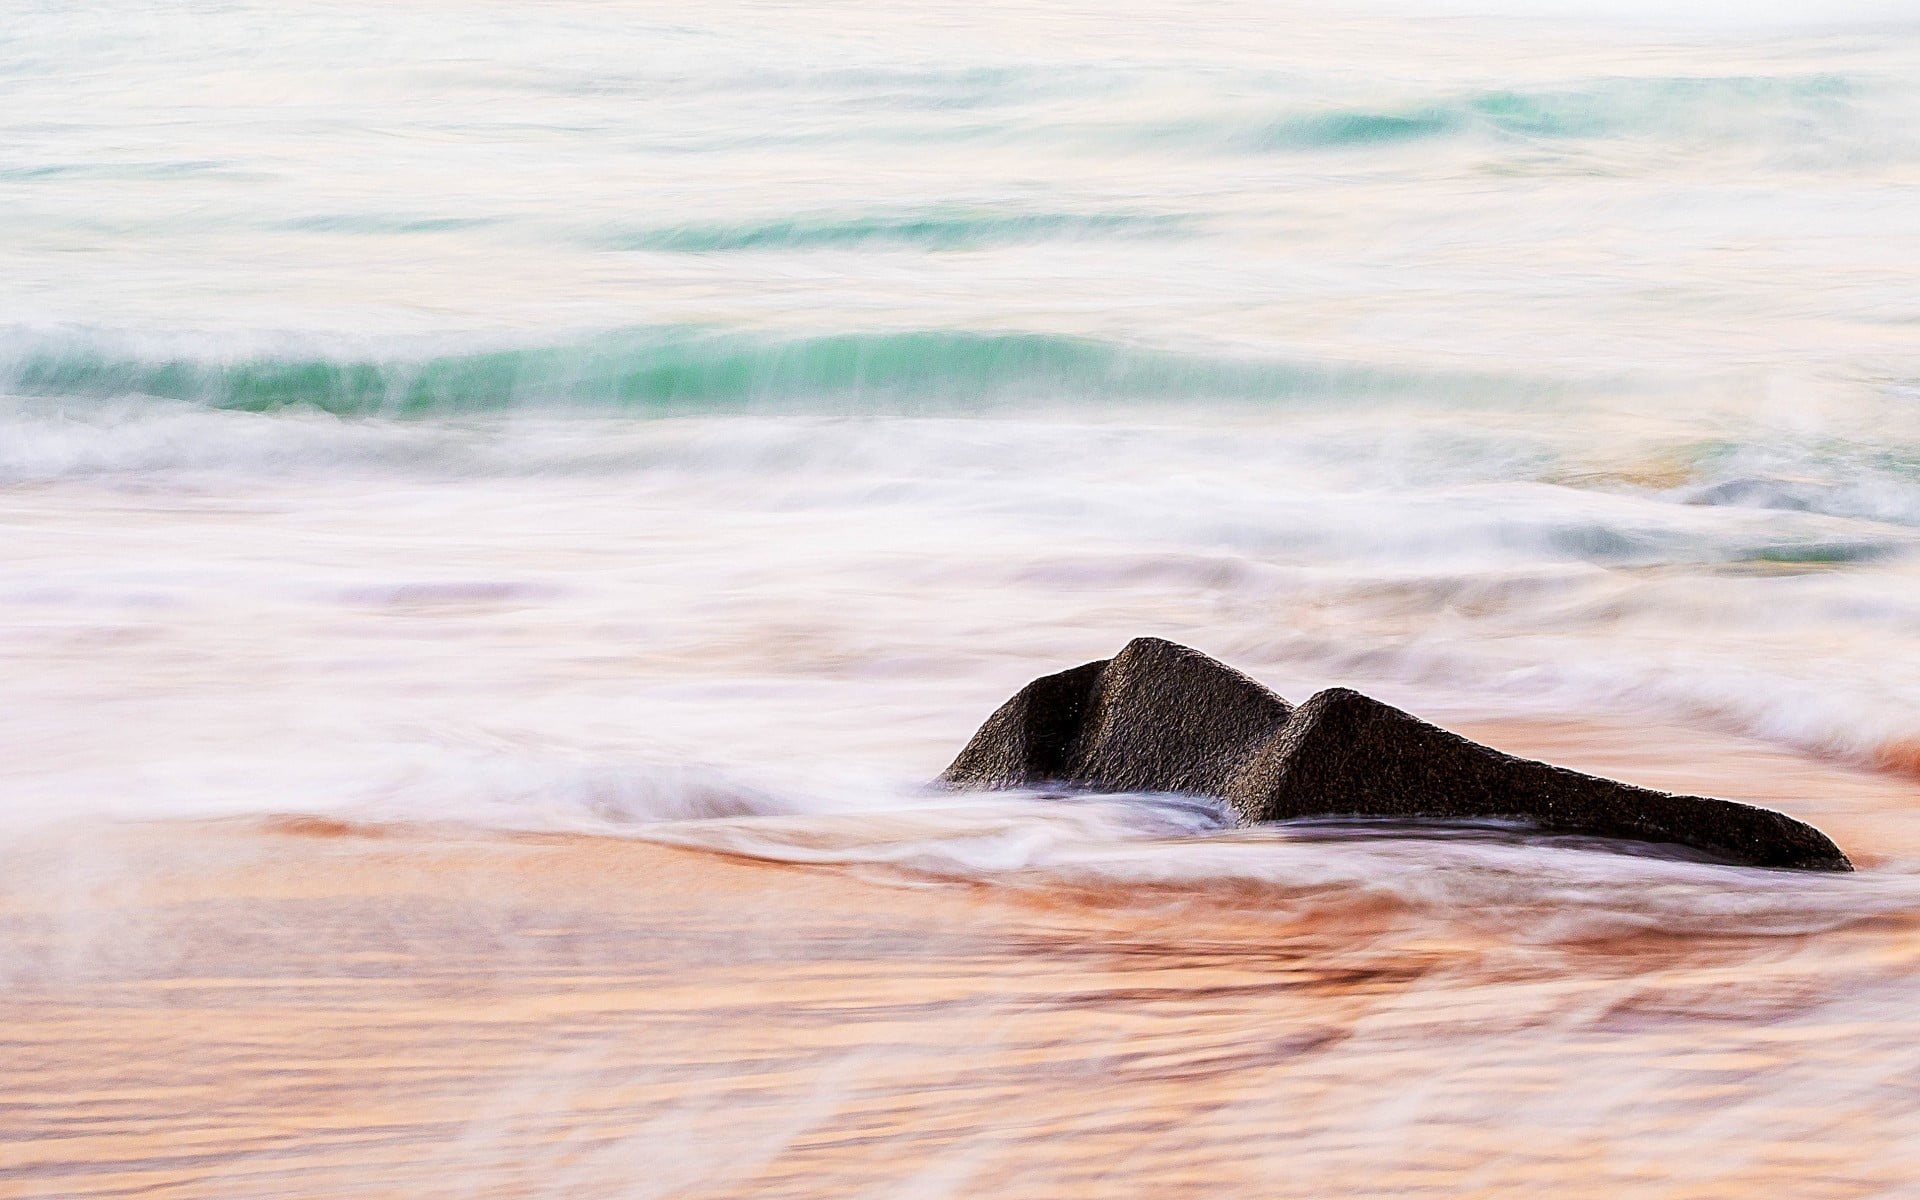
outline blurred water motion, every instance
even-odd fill
[[[1592,1180],[1644,1194],[1879,1194],[1905,1186],[1920,794],[1920,29],[1897,7],[1550,2],[1428,9],[1242,5],[293,3],[181,6],[16,4],[0,30],[0,712],[8,1023],[32,1049],[7,1066],[0,1191],[201,1195],[800,1194],[824,1178],[849,1194],[1110,1193],[1116,1181],[1310,1194],[1354,1186],[1506,1191]],[[1229,659],[1296,699],[1331,681],[1634,781],[1757,800],[1827,827],[1865,870],[1821,883],[1496,840],[1239,834],[1161,800],[957,802],[921,788],[990,708],[1023,681],[1151,632]],[[151,1073],[117,1092],[94,1047]],[[353,837],[247,833],[286,816]],[[490,1004],[532,1048],[502,1049]],[[237,826],[110,825],[200,816]]]
[[[1913,1176],[1915,880],[1861,875],[1852,921],[1832,880],[1555,851],[1317,843],[1292,856],[1242,856],[1260,877],[1024,876],[1024,886],[934,887],[908,873],[880,883],[682,853],[615,839],[424,837],[307,819],[275,830],[185,827],[95,838],[78,858],[113,878],[54,913],[19,911],[36,871],[11,874],[8,964],[4,1187],[25,1196],[817,1196],[822,1194],[1098,1196],[1137,1191],[1312,1196],[1353,1189],[1504,1195],[1559,1189],[1630,1195],[1899,1194]],[[1138,871],[1166,870],[1143,846]]]

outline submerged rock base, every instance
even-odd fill
[[[981,789],[1058,785],[1089,790],[1177,792],[1221,797],[1248,824],[1310,816],[1364,816],[1416,819],[1519,819],[1551,832],[1684,846],[1731,863],[1763,867],[1851,871],[1850,861],[1829,838],[1810,826],[1775,811],[1725,800],[1679,795],[1641,788],[1501,753],[1346,688],[1323,690],[1296,708],[1259,683],[1195,650],[1156,638],[1139,638],[1112,657],[1034,680],[992,714],[940,778],[951,787]]]

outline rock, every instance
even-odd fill
[[[1181,792],[1222,796],[1231,777],[1285,724],[1292,709],[1285,701],[1251,679],[1197,651],[1156,638],[1138,638],[1113,657],[1033,681],[992,715],[942,776],[943,782],[966,788],[998,788],[1059,783],[1096,790]]]
[[[1728,801],[1644,789],[1501,753],[1343,687],[1320,692],[1296,710],[1260,684],[1197,651],[1158,639],[1142,637],[1113,657],[1035,680],[993,714],[940,778],[950,786],[974,789],[1058,785],[1091,790],[1180,792],[1220,797],[1246,823],[1341,815],[1418,819],[1520,819],[1548,832],[1686,846],[1727,862],[1764,867],[1851,870],[1847,857],[1818,830],[1777,812]]]
[[[949,785],[972,789],[990,789],[1036,785],[1073,778],[1069,755],[1080,731],[1091,691],[1110,660],[1101,660],[1037,679],[1025,686],[991,715],[940,778]]]
[[[1483,746],[1356,692],[1336,687],[1312,696],[1233,785],[1229,800],[1252,821],[1271,821],[1312,815],[1343,814],[1429,819],[1520,818],[1546,831],[1686,846],[1730,862],[1763,867],[1851,870],[1845,855],[1820,831],[1775,811],[1720,799],[1677,795],[1629,785],[1514,756]]]

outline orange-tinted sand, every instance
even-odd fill
[[[0,1005],[0,1195],[28,1197],[745,1197],[1522,1195],[1861,1196],[1903,1191],[1920,1179],[1912,998],[1920,969],[1920,921],[1896,914],[1797,938],[1673,937],[1657,931],[1565,944],[1522,941],[1357,906],[1337,918],[1264,911],[1258,892],[1009,889],[752,862],[632,841],[358,827],[322,820],[71,829],[19,847],[0,910],[7,987]],[[1848,772],[1722,739],[1588,723],[1537,722],[1468,729],[1509,748],[1654,783],[1773,801],[1825,826],[1868,867],[1890,848],[1867,841],[1920,797],[1912,780]]]

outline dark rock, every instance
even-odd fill
[[[1156,638],[1138,638],[1113,657],[1033,681],[991,716],[941,778],[952,786],[994,788],[1060,783],[1097,790],[1183,792],[1221,796],[1236,771],[1284,725],[1292,709],[1285,701],[1251,679],[1197,651]]]
[[[1070,753],[1081,728],[1091,691],[1110,660],[1101,660],[1037,679],[1024,687],[990,716],[941,777],[953,786],[975,789],[992,789],[1034,785],[1071,778]]]
[[[1685,846],[1729,862],[1755,866],[1851,870],[1845,855],[1819,831],[1780,813],[1734,802],[1653,791],[1503,754],[1345,688],[1320,692],[1296,710],[1257,682],[1196,651],[1156,638],[1131,641],[1118,655],[1033,681],[992,715],[941,778],[960,789],[1058,785],[1101,791],[1182,792],[1220,797],[1246,822],[1339,815],[1446,820],[1508,818],[1527,821],[1543,831]]]
[[[1071,778],[1106,790],[1148,790],[1220,795],[1241,764],[1260,749],[1292,713],[1287,702],[1248,677],[1195,650],[1153,637],[1133,640],[1099,672],[1066,764]]]
[[[1520,818],[1546,831],[1686,846],[1726,861],[1761,867],[1851,870],[1845,855],[1819,830],[1772,810],[1719,799],[1677,795],[1629,785],[1510,755],[1476,743],[1351,690],[1338,688],[1318,693],[1301,706],[1256,761],[1235,780],[1229,800],[1252,821],[1271,821],[1326,813],[1429,819]]]

